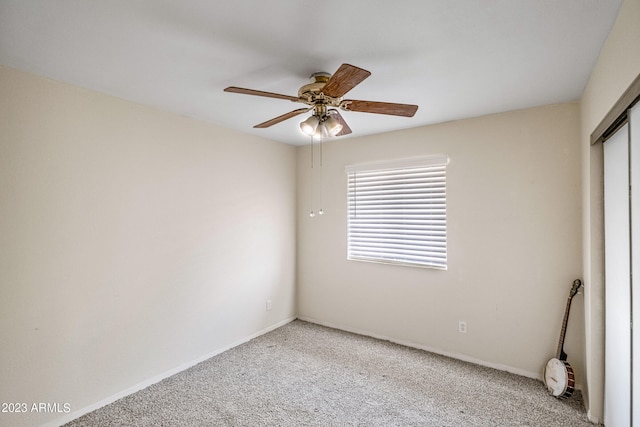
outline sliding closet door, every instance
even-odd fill
[[[604,143],[604,187],[605,209],[605,273],[606,287],[605,322],[605,425],[612,427],[629,426],[631,415],[631,305],[630,252],[629,157],[628,125],[626,125]]]
[[[633,348],[632,353],[632,389],[633,413],[632,418],[634,427],[640,427],[640,105],[637,105],[629,111],[630,164],[631,186],[631,243],[632,259],[631,263],[632,279],[632,315],[634,327],[632,341]]]

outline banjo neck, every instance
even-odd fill
[[[568,297],[560,335],[556,354],[556,358],[562,361],[567,361],[567,354],[565,353],[563,348],[564,344],[570,309],[573,297],[576,295],[578,290],[582,283],[579,279],[574,280],[574,281]]]

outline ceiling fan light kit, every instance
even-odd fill
[[[333,75],[325,72],[314,73],[310,78],[312,82],[303,86],[299,89],[297,97],[262,91],[231,86],[223,90],[227,92],[289,100],[306,104],[311,107],[295,110],[254,126],[254,128],[266,128],[309,111],[313,110],[312,115],[300,123],[300,129],[308,136],[329,137],[346,135],[353,133],[338,110],[374,113],[407,117],[413,117],[418,108],[417,105],[343,99],[344,95],[354,87],[372,74],[368,71],[349,64],[342,64]]]
[[[303,133],[309,136],[314,136],[320,138],[332,137],[337,135],[343,128],[343,125],[335,117],[334,110],[319,113],[314,111],[314,114],[302,122],[300,124],[300,128]]]

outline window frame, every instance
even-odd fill
[[[447,270],[447,194],[446,179],[449,157],[442,154],[426,156],[346,165],[347,183],[347,256],[348,260]],[[360,220],[356,220],[359,211],[361,215]]]

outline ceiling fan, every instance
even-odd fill
[[[298,96],[292,96],[232,86],[223,90],[227,92],[281,99],[307,104],[311,107],[297,109],[254,126],[254,128],[267,128],[286,120],[312,110],[312,115],[300,124],[301,130],[309,136],[340,136],[352,133],[352,131],[344,120],[338,110],[362,112],[391,115],[409,117],[413,117],[418,108],[418,105],[343,99],[345,94],[372,74],[368,71],[349,64],[342,64],[333,75],[323,72],[314,73],[310,78],[312,82],[301,87],[298,92]]]

